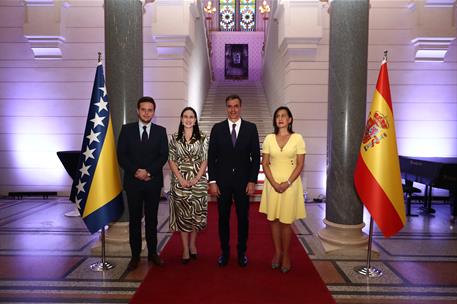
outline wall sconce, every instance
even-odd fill
[[[212,31],[212,17],[215,12],[216,12],[216,8],[212,6],[212,1],[208,1],[203,9],[206,14],[207,26],[209,31]]]
[[[212,19],[214,14],[216,13],[216,8],[212,6],[212,1],[207,1],[206,6],[203,8],[206,15],[205,21],[206,19],[207,38],[209,54],[209,56],[212,56],[211,34],[212,28],[213,19]]]
[[[267,28],[267,22],[269,18],[268,14],[270,13],[270,7],[266,1],[267,0],[264,0],[262,4],[259,8],[260,12],[262,16],[263,21],[264,39],[262,49],[262,53],[266,52],[265,51],[266,36]]]

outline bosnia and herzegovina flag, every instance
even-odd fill
[[[91,233],[95,233],[109,223],[118,219],[123,214],[123,204],[121,184],[115,146],[114,134],[109,109],[102,64],[99,62],[97,67],[88,114],[78,167],[78,170],[72,186],[72,190],[77,207],[88,229]]]
[[[354,180],[356,190],[360,198],[385,237],[391,236],[398,232],[404,226],[406,219],[401,178],[394,123],[394,119],[387,68],[387,59],[385,55],[379,74],[371,108],[367,122],[355,169]]]

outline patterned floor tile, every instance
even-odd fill
[[[371,266],[382,270],[383,274],[381,277],[375,278],[369,278],[356,272],[353,268],[360,266],[365,266],[367,261],[360,261],[354,262],[346,261],[340,261],[335,262],[344,274],[352,283],[361,284],[404,284],[403,280],[399,277],[385,264],[381,262],[377,261],[371,263]]]
[[[389,262],[388,264],[412,284],[427,285],[457,285],[457,263],[449,262]]]
[[[14,256],[0,256],[0,279],[6,279],[10,280],[15,279],[25,279],[29,280],[46,279],[63,279],[66,273],[70,271],[81,259],[81,257],[62,257],[40,256],[32,256],[16,255]]]
[[[71,273],[67,275],[66,279],[81,280],[119,280],[124,273],[130,258],[120,258],[106,257],[106,261],[111,263],[115,265],[113,269],[102,271],[95,271],[91,270],[90,265],[100,261],[102,259],[95,257],[85,259],[76,269],[74,269]]]

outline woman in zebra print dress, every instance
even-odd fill
[[[170,206],[170,230],[180,232],[183,247],[182,262],[184,264],[188,263],[191,258],[196,260],[197,256],[196,240],[198,231],[203,230],[207,224],[207,181],[206,176],[208,144],[208,137],[199,130],[197,119],[197,115],[194,109],[190,107],[185,107],[181,113],[181,117],[178,132],[172,135],[169,144],[169,165],[173,174],[171,180],[171,189],[169,198]]]

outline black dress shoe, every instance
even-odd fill
[[[189,263],[191,259],[192,258],[182,258],[181,261],[182,264],[184,265]]]
[[[218,265],[221,267],[223,267],[227,265],[228,263],[229,257],[226,255],[221,255],[220,257],[219,255],[218,261]]]
[[[238,259],[238,263],[240,267],[246,267],[248,263],[248,259],[246,255],[241,255],[243,256],[239,256]]]
[[[197,253],[190,253],[190,257],[191,259],[196,260],[197,258]]]
[[[132,271],[136,269],[138,267],[139,263],[139,258],[131,258],[131,259],[128,264],[127,267],[127,271]]]
[[[164,262],[160,257],[160,256],[156,254],[157,255],[152,255],[148,256],[148,261],[157,266],[161,266],[165,263]]]

